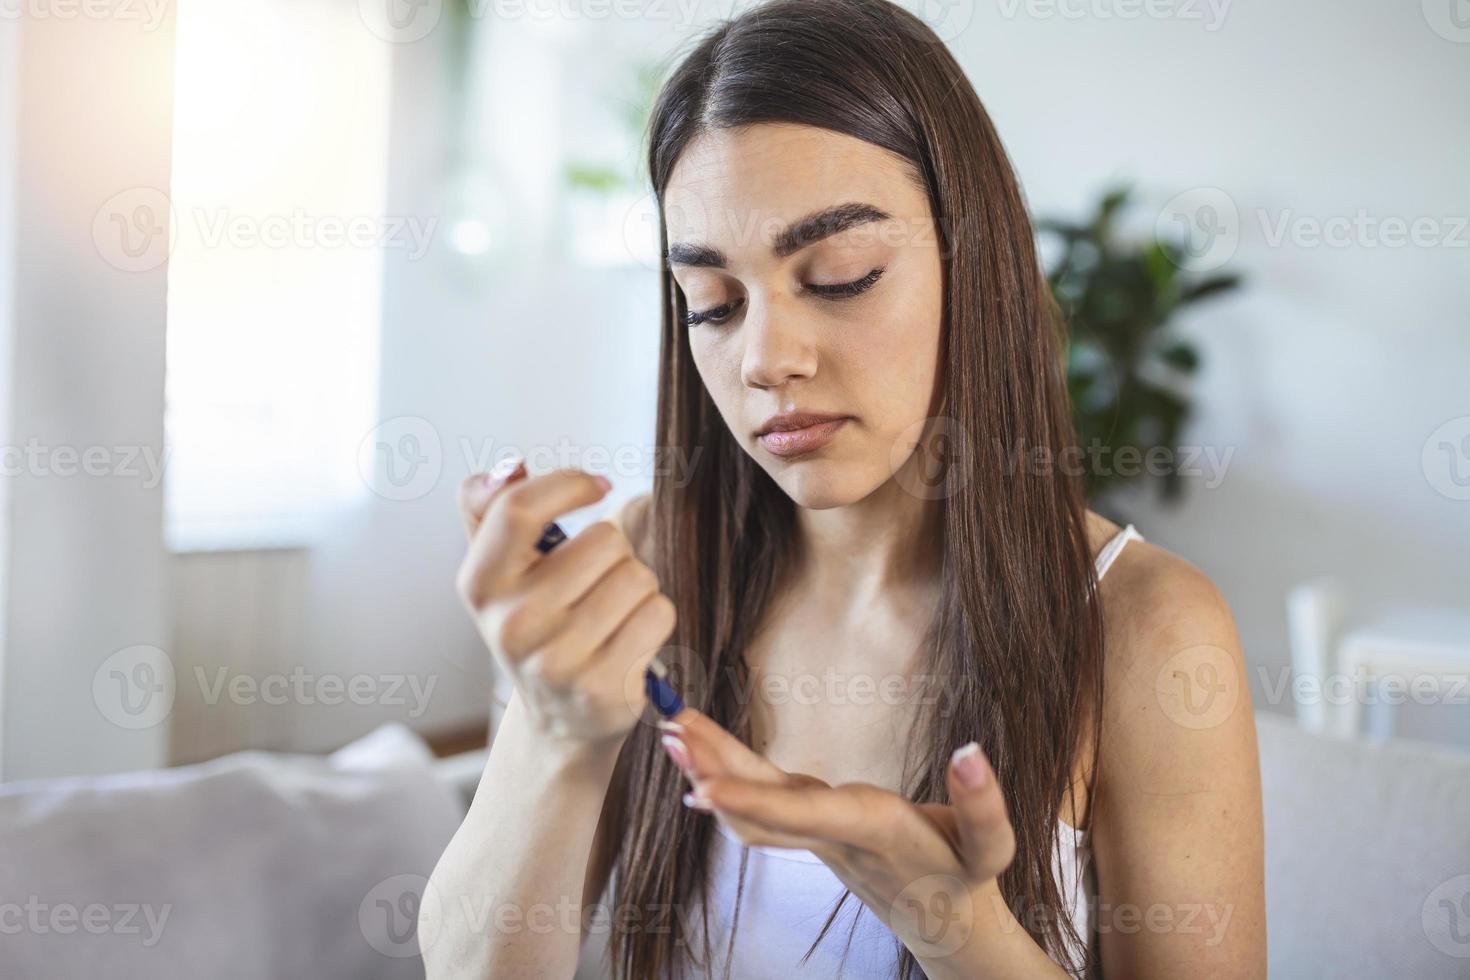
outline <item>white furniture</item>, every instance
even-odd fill
[[[427,747],[405,727],[388,726],[329,758],[244,752],[199,765],[110,776],[0,784],[0,970],[9,978],[87,977],[114,980],[284,980],[407,980],[424,977],[414,934],[417,894],[464,814],[460,796],[435,776]]]
[[[1342,588],[1330,579],[1319,579],[1301,585],[1289,594],[1287,604],[1294,678],[1311,680],[1307,696],[1295,698],[1296,717],[1305,729],[1345,737],[1359,737],[1366,717],[1372,737],[1379,742],[1392,736],[1396,707],[1406,701],[1433,704],[1470,704],[1470,611],[1401,604],[1383,607],[1356,621],[1348,621]]]

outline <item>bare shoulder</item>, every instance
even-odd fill
[[[652,499],[652,493],[645,492],[629,498],[618,505],[606,519],[620,528],[629,539],[638,558],[646,564],[652,565],[652,522],[650,518]]]
[[[1254,769],[1256,742],[1246,666],[1233,615],[1221,591],[1204,572],[1184,558],[1154,544],[1135,540],[1123,549],[1100,584],[1105,633],[1104,778],[1131,781],[1173,782],[1221,765]],[[1099,527],[1104,542],[1111,535]]]
[[[1193,563],[1148,541],[1131,541],[1119,554],[1100,584],[1105,637],[1104,692],[1093,837],[1100,873],[1100,899],[1114,907],[1160,903],[1176,909],[1203,904],[1231,915],[1231,929],[1223,941],[1181,931],[1161,935],[1113,934],[1102,938],[1103,969],[1111,975],[1203,976],[1265,977],[1264,844],[1258,748],[1245,662],[1232,612],[1217,586]]]
[[[1233,659],[1240,653],[1233,615],[1220,590],[1203,571],[1182,557],[1147,541],[1133,540],[1118,556],[1100,585],[1109,657],[1109,679],[1133,678],[1161,667],[1180,652],[1199,646],[1216,646]],[[1093,541],[1094,555],[1120,528],[1098,516],[1098,532]]]

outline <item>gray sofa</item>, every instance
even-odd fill
[[[197,766],[112,777],[0,785],[0,944],[5,978],[106,977],[118,980],[330,978],[369,980],[423,976],[411,927],[425,879],[460,819],[484,758],[480,753],[434,762],[417,737],[393,725],[328,758],[242,753]],[[1268,944],[1273,978],[1470,978],[1470,753],[1406,742],[1377,746],[1305,734],[1284,716],[1258,714],[1267,837]],[[578,979],[597,976],[601,943],[590,943]]]

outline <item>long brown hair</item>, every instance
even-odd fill
[[[668,245],[663,219],[664,191],[681,151],[702,131],[769,122],[807,124],[863,139],[909,160],[940,231],[944,284],[941,391],[944,416],[974,448],[995,450],[964,461],[972,469],[940,500],[943,588],[924,644],[924,675],[946,679],[944,709],[922,709],[908,751],[906,790],[913,801],[947,803],[946,767],[954,748],[977,739],[992,760],[1016,833],[1016,858],[998,882],[1008,906],[1035,940],[1078,972],[1064,943],[1077,941],[1050,866],[1060,847],[1058,817],[1089,725],[1094,774],[1102,693],[1102,629],[1081,488],[1070,476],[1004,465],[1019,458],[1052,458],[1075,442],[1061,368],[1058,321],[1036,252],[1033,231],[1010,161],[980,100],[950,52],[924,21],[886,0],[773,0],[714,27],[673,70],[654,105],[648,133],[650,177],[659,202],[661,255]],[[682,293],[664,264],[657,444],[700,461],[681,485],[657,475],[652,500],[655,570],[678,611],[678,624],[666,652],[691,704],[750,744],[749,674],[744,655],[783,575],[791,566],[795,505],[728,432],[691,359]],[[627,784],[616,864],[616,908],[706,910],[713,819],[681,805],[682,776],[661,751],[655,727],[640,724],[622,748]],[[695,952],[683,916],[674,915],[665,930],[613,930],[611,951],[617,977],[637,980],[675,976],[675,957]],[[898,958],[899,976],[910,977],[917,963],[905,948]],[[821,942],[850,893],[846,891],[812,945]]]

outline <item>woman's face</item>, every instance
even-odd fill
[[[926,196],[901,157],[856,138],[805,125],[763,124],[703,134],[686,148],[672,172],[664,200],[671,269],[693,318],[708,313],[708,320],[684,327],[702,381],[732,434],[797,504],[818,509],[854,503],[884,484],[911,456],[925,421],[934,413],[943,298],[940,246]],[[827,438],[814,448],[798,436],[758,438],[769,418],[788,412],[809,412],[847,417],[806,435]]]

